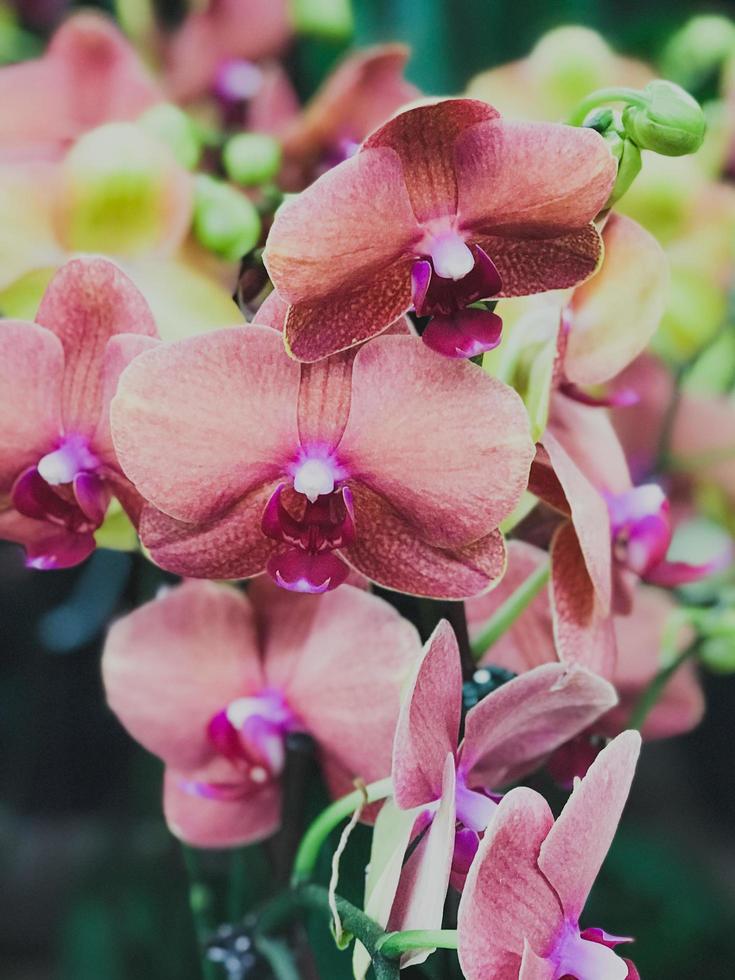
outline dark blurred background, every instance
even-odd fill
[[[109,620],[154,594],[163,577],[140,557],[100,551],[79,570],[51,573],[28,572],[16,548],[0,545],[0,979],[13,980],[196,980],[200,973],[185,870],[180,849],[167,832],[159,809],[160,767],[128,738],[104,705],[99,670],[100,641]],[[634,957],[644,980],[730,980],[735,974],[735,676],[704,677],[709,707],[704,722],[689,736],[646,747],[627,815],[586,914],[587,923],[636,937]],[[702,7],[686,0],[611,2],[603,0],[524,0],[358,0],[355,6],[358,43],[401,38],[414,47],[410,77],[428,92],[458,91],[475,72],[525,54],[545,30],[566,22],[597,27],[619,50],[653,60],[669,34]],[[195,856],[204,885],[194,892],[194,901],[210,902],[212,923],[228,916],[217,895],[230,867],[225,855]],[[322,42],[302,41],[298,56],[309,88],[341,51]],[[20,4],[30,27],[52,24],[61,4]],[[321,927],[318,953],[323,977],[347,976],[335,964],[327,931]],[[263,869],[259,857],[244,852],[245,895]],[[432,959],[431,975],[452,976],[449,960]],[[721,4],[707,9],[735,16],[735,5]],[[367,846],[364,834],[353,850],[358,854]]]

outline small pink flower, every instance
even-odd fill
[[[171,832],[197,847],[226,847],[262,839],[275,831],[280,823],[281,783],[288,733],[303,732],[312,735],[327,783],[335,797],[349,791],[356,776],[370,782],[388,773],[401,685],[421,650],[416,630],[384,601],[352,586],[319,598],[287,595],[265,581],[253,585],[248,597],[228,586],[188,581],[113,624],[101,661],[108,701],[132,736],[165,761],[164,810]],[[371,642],[358,652],[359,638],[370,635]]]
[[[582,928],[579,921],[589,893],[614,836],[630,788],[640,747],[640,735],[630,730],[618,736],[596,759],[585,778],[578,783],[556,822],[545,799],[529,788],[515,788],[502,800],[472,864],[460,902],[458,919],[460,963],[466,980],[518,980],[558,980],[567,976],[579,980],[638,980],[638,973],[631,961],[620,958],[613,948],[631,939],[612,936],[597,928]]]
[[[550,753],[588,726],[616,703],[615,692],[607,682],[583,669],[568,669],[560,664],[546,664],[517,677],[488,695],[467,713],[463,740],[458,744],[462,698],[462,676],[456,639],[449,625],[443,621],[430,638],[403,701],[394,743],[392,776],[395,807],[388,803],[378,820],[374,850],[384,856],[380,883],[370,882],[365,910],[390,930],[440,928],[448,883],[461,887],[480,840],[497,808],[496,790],[538,767]],[[405,835],[395,832],[396,807],[404,812]],[[385,860],[385,833],[394,835],[390,858]],[[409,956],[403,965],[425,960],[428,950]]]
[[[111,21],[95,13],[85,12],[70,17],[55,33],[47,51],[41,58],[0,68],[0,162],[57,159],[83,133],[106,122],[135,120],[147,107],[162,101],[163,95],[133,49]]]
[[[378,334],[412,306],[420,316],[434,316],[428,341],[439,352],[468,357],[498,343],[500,323],[493,313],[466,308],[478,300],[496,296],[516,296],[575,285],[595,271],[601,255],[600,236],[591,222],[606,200],[615,175],[615,165],[603,140],[595,132],[558,125],[506,122],[487,104],[460,98],[404,111],[371,135],[356,155],[324,175],[301,195],[279,210],[267,241],[264,258],[272,280],[290,306],[285,332],[287,347],[299,360],[314,361]]]
[[[235,96],[238,90],[237,73],[243,80],[248,70],[259,70],[251,63],[282,51],[292,35],[286,0],[207,0],[192,11],[177,30],[160,38],[166,86],[174,100],[186,102],[209,94],[217,83],[223,85],[223,74],[229,71],[232,78],[229,91]]]
[[[144,299],[116,266],[102,259],[76,259],[66,264],[55,276],[45,293],[35,323],[13,320],[0,321],[0,408],[4,420],[0,446],[0,537],[23,544],[29,565],[40,569],[67,567],[85,559],[95,547],[94,532],[102,524],[111,496],[116,496],[135,523],[142,501],[119,469],[109,430],[109,405],[122,369],[140,352],[155,342],[156,327]]]
[[[525,488],[532,451],[526,414],[516,393],[467,363],[446,364],[410,335],[387,335],[358,349],[314,365],[301,365],[286,356],[279,331],[284,306],[276,295],[259,313],[260,323],[211,333],[153,350],[124,375],[112,410],[115,443],[125,471],[151,506],[145,508],[139,531],[157,563],[188,577],[245,578],[268,571],[279,584],[292,590],[318,592],[337,587],[352,567],[379,584],[408,593],[459,598],[484,591],[503,574],[505,551],[498,525],[512,511]]]

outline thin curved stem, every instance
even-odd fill
[[[372,803],[387,797],[392,794],[392,779],[388,777],[355,791],[335,801],[323,811],[310,825],[302,839],[295,857],[292,876],[292,884],[297,885],[309,879],[313,874],[321,848],[331,832],[343,820],[349,818],[362,803]]]
[[[487,622],[482,631],[474,640],[471,645],[475,660],[479,660],[486,651],[507,631],[526,609],[548,581],[550,576],[550,559],[542,563],[496,611]]]
[[[594,109],[606,104],[624,102],[638,106],[644,106],[648,103],[646,97],[638,90],[626,87],[608,87],[596,91],[592,93],[579,103],[568,119],[568,124],[576,126],[581,125],[588,114]]]
[[[411,930],[400,932],[389,933],[378,943],[377,950],[385,957],[389,959],[395,959],[407,952],[417,949],[435,948],[458,949],[458,932],[454,929],[444,929],[442,930]]]

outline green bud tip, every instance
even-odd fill
[[[258,244],[261,232],[261,222],[256,208],[246,196],[227,184],[206,175],[199,175],[196,179],[196,193],[194,217],[194,232],[199,242],[212,252],[227,260],[236,261],[249,252]]]
[[[161,103],[146,110],[138,119],[138,123],[152,135],[168,146],[178,163],[186,169],[193,170],[197,165],[201,156],[201,145],[195,125],[186,113],[178,107],[169,103]]]
[[[243,186],[257,186],[273,180],[280,169],[282,156],[280,143],[270,135],[257,133],[243,133],[232,137],[224,147],[223,162],[226,173],[231,180]]]
[[[674,83],[662,80],[656,80],[649,83],[641,93],[646,103],[642,105],[628,105],[623,114],[623,127],[627,135],[642,149],[647,149],[666,156],[680,156],[696,152],[702,144],[706,129],[705,115],[698,102],[683,89]]]

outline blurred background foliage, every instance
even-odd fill
[[[182,853],[160,818],[160,767],[128,738],[104,705],[99,669],[100,643],[107,621],[153,595],[165,576],[137,556],[100,551],[80,570],[39,574],[24,569],[18,549],[0,545],[0,978],[6,980],[196,980],[201,976],[189,898],[212,926],[237,917],[282,881],[285,872],[271,873],[263,850],[252,848],[237,854],[187,854],[196,883],[190,890]],[[587,922],[636,937],[634,957],[644,980],[730,980],[735,974],[735,783],[733,772],[735,675],[705,678],[709,711],[702,725],[689,736],[646,748],[627,815],[588,909]],[[458,92],[477,71],[523,56],[546,30],[569,22],[598,28],[619,51],[655,61],[671,32],[702,7],[691,0],[557,0],[552,4],[538,0],[354,0],[355,43],[403,39],[414,49],[408,76],[427,92]],[[311,38],[298,40],[291,65],[303,95],[310,93],[348,42]],[[43,46],[42,35],[64,11],[58,0],[18,2],[22,29],[15,29],[10,55],[26,57]],[[308,924],[319,976],[333,980],[349,976],[349,954],[338,954],[322,921]],[[350,842],[343,876],[348,897],[354,897],[368,851],[370,835],[362,828]],[[450,977],[458,975],[452,954],[439,953],[415,976]],[[323,795],[309,759],[299,772],[314,811]],[[274,974],[259,960],[246,976],[266,978]],[[0,13],[0,57],[8,61],[8,45]],[[735,15],[735,5],[722,4],[711,11]],[[219,966],[207,976],[227,976]],[[307,0],[317,6],[334,0]],[[303,804],[293,801],[304,820]]]

